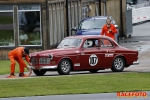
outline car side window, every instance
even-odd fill
[[[110,40],[106,39],[101,39],[101,47],[113,47],[114,46]]]
[[[84,43],[83,47],[86,48],[100,47],[99,46],[99,44],[98,39],[87,39]]]

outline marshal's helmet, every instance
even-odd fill
[[[26,46],[24,49],[24,51],[28,56],[29,54],[29,50]]]

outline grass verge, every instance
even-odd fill
[[[10,64],[12,63],[9,60],[0,60],[0,75],[2,75],[2,74],[9,74],[10,73]],[[18,63],[16,62],[15,71],[16,73],[19,73],[19,66]],[[27,71],[25,67],[25,71]],[[26,62],[26,61],[25,61]],[[27,64],[27,63],[26,63]]]
[[[15,97],[34,96],[55,95],[58,94],[79,94],[98,93],[102,93],[115,92],[120,91],[118,92],[127,91],[146,91],[150,90],[150,73],[118,73],[114,74],[101,74],[79,75],[67,76],[49,77],[29,78],[2,80],[0,80],[0,98],[5,97]]]

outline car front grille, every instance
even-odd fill
[[[50,58],[42,57],[40,58],[39,59],[39,64],[50,64]]]

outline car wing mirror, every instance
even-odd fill
[[[115,29],[118,29],[118,25],[113,25],[117,28]]]
[[[71,30],[72,31],[77,31],[77,28],[76,27],[72,27]]]

